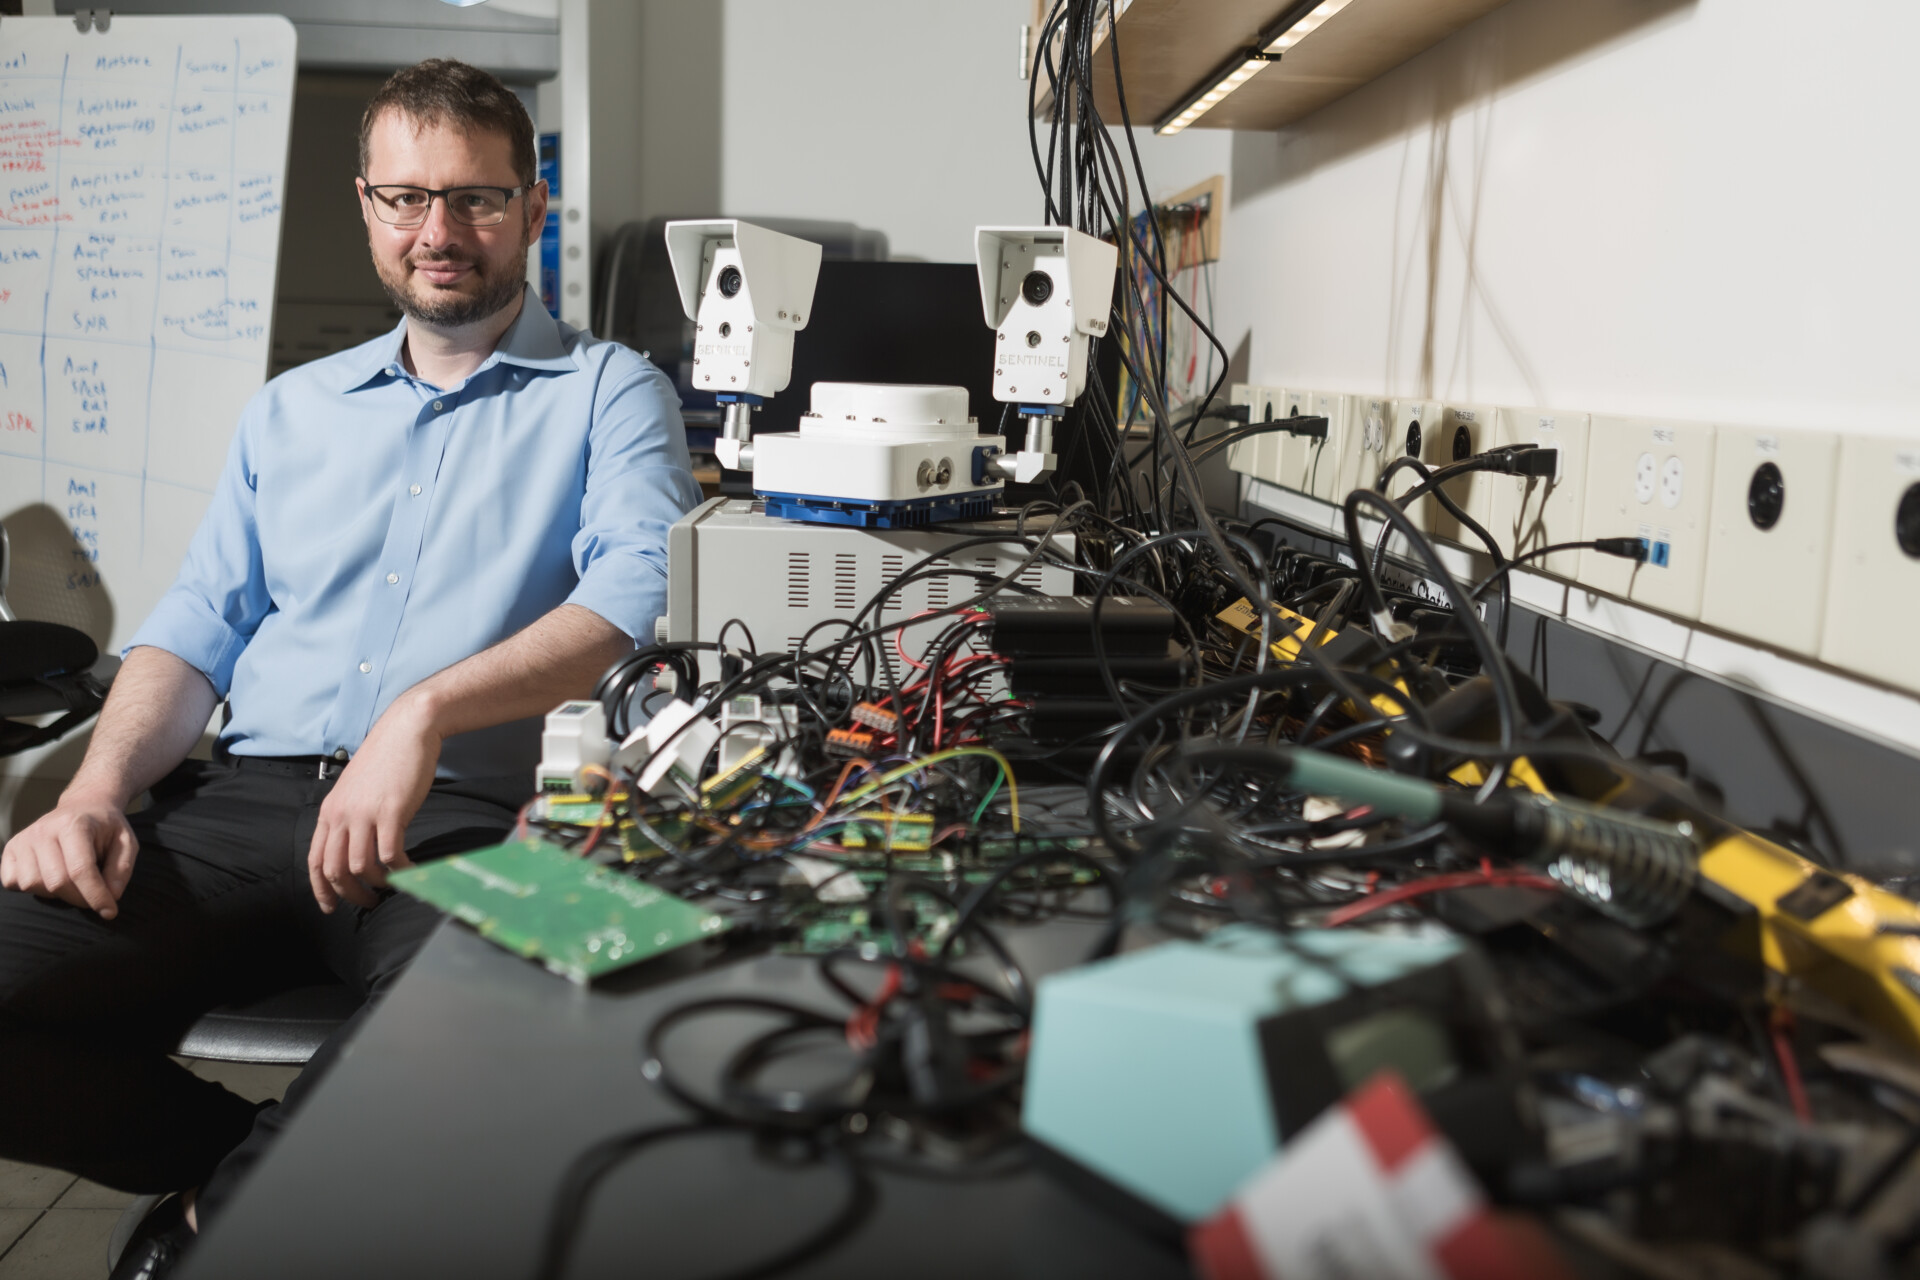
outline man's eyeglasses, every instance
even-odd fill
[[[403,228],[419,226],[426,220],[434,197],[442,198],[450,215],[455,221],[472,226],[497,225],[504,220],[509,203],[529,189],[525,186],[510,188],[475,186],[439,190],[399,185],[368,185],[365,189],[376,217],[384,223]]]

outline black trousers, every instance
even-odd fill
[[[321,804],[333,784],[289,763],[234,760],[186,763],[153,789],[154,804],[129,819],[142,847],[116,919],[106,922],[88,910],[0,889],[0,1158],[59,1167],[120,1190],[145,1194],[202,1186],[201,1213],[214,1214],[292,1115],[442,917],[419,900],[387,890],[372,910],[342,904],[330,917],[319,910],[311,891],[306,858]],[[172,1061],[168,1052],[195,1018],[214,1007],[328,979],[331,975],[363,997],[362,1009],[318,1053],[277,1106],[261,1109]],[[499,842],[510,829],[530,782],[517,778],[437,782],[405,834],[409,856],[417,862]]]

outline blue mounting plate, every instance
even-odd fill
[[[998,489],[921,499],[890,501],[859,501],[811,495],[760,493],[767,515],[799,521],[885,529],[911,528],[947,520],[983,518],[991,514]]]

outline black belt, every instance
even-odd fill
[[[343,750],[330,755],[275,757],[261,757],[242,755],[229,755],[228,760],[239,768],[288,777],[302,777],[317,780],[326,780],[336,776],[347,766],[348,758]]]

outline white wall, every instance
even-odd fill
[[[1019,26],[1031,19],[1032,0],[803,0],[726,0],[723,33],[722,154],[721,193],[726,212],[846,220],[887,232],[895,256],[971,263],[975,225],[1039,222],[1044,208],[1026,130],[1027,83],[1019,74]],[[1227,134],[1197,134],[1163,141],[1147,136],[1141,150],[1155,194],[1165,194],[1224,169],[1230,152]]]
[[[939,261],[972,261],[972,229],[978,223],[1037,221],[1041,203],[1024,132],[1025,81],[1018,77],[1018,27],[1030,14],[1030,0],[970,0],[962,4],[909,0],[725,0],[721,194],[728,213],[840,219],[885,230],[895,254]]]
[[[1909,52],[1920,42],[1920,6],[1905,0],[1850,0],[1810,7],[1795,0],[1516,0],[1409,63],[1282,133],[1235,135],[1224,297],[1230,335],[1250,330],[1253,381],[1769,425],[1920,432],[1920,331],[1919,168],[1912,161],[1920,98]]]

